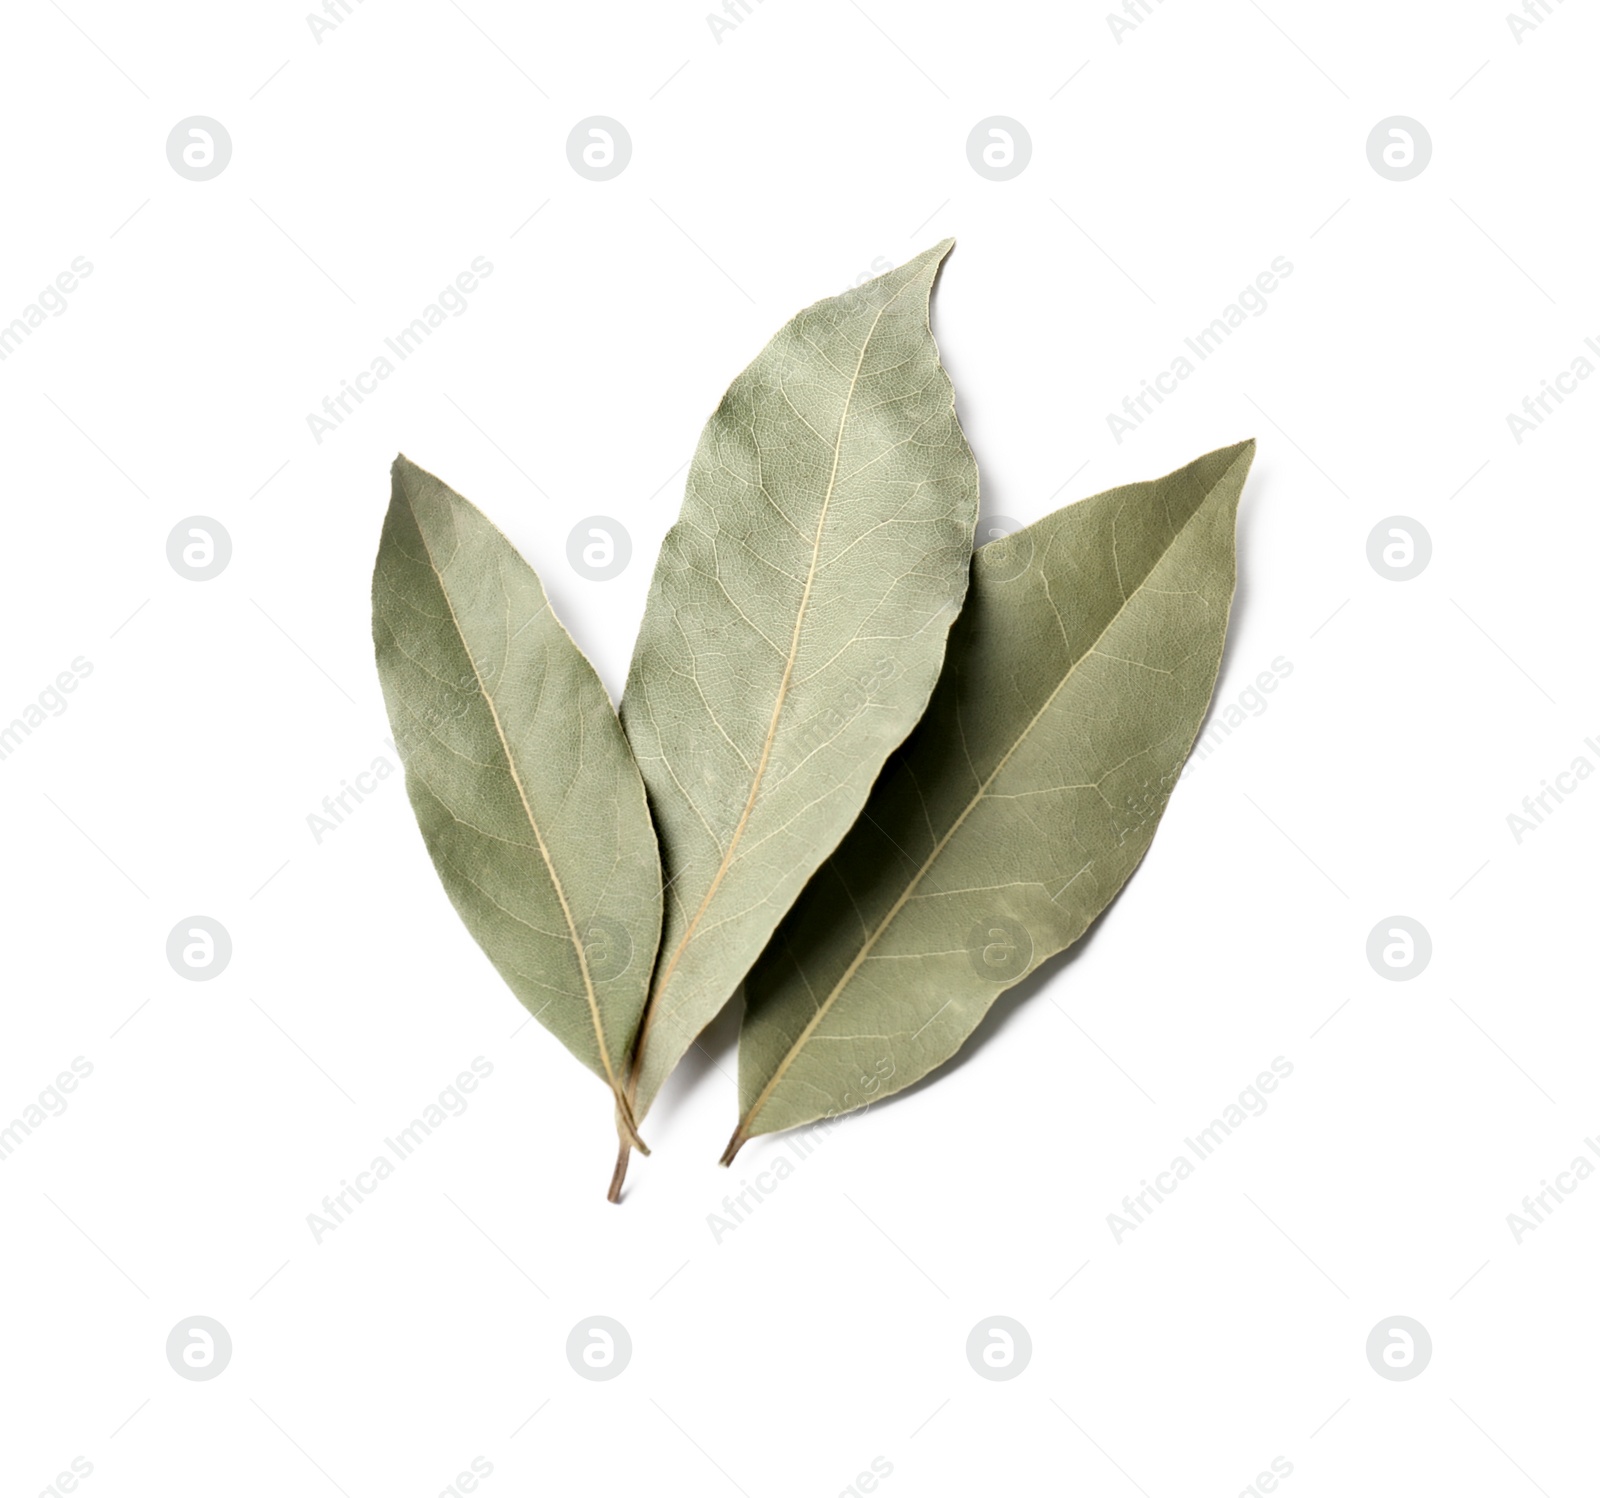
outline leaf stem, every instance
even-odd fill
[[[631,1153],[631,1145],[628,1139],[624,1137],[619,1140],[618,1154],[606,1200],[614,1204],[620,1204],[622,1197],[622,1190],[628,1167]]]

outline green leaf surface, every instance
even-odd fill
[[[677,1061],[732,993],[807,880],[856,819],[880,768],[925,710],[967,583],[977,502],[977,468],[960,429],[929,324],[930,288],[952,241],[945,241],[901,267],[797,314],[732,384],[704,430],[691,466],[682,512],[662,545],[624,696],[621,716],[649,790],[667,881],[662,947],[629,1087],[640,1118]]]
[[[858,824],[816,876],[748,978],[739,1067],[742,1118],[724,1160],[748,1139],[861,1106],[915,1083],[956,1052],[1000,993],[1077,939],[1116,894],[1144,854],[1208,708],[1221,658],[1235,579],[1235,517],[1254,442],[1211,453],[1163,479],[1115,489],[1063,509],[977,551],[967,608],[951,635],[948,660],[925,719],[884,771]]]
[[[373,628],[379,674],[412,805],[440,878],[465,924],[520,1001],[617,1095],[645,999],[660,931],[662,874],[640,774],[602,682],[551,609],[537,574],[479,509],[403,457],[397,458],[373,581]]]

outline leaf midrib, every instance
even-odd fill
[[[1146,586],[1151,575],[1232,471],[1237,459],[1219,476],[1147,570],[1131,594],[1125,594],[1122,602],[1086,649],[1072,663],[1062,677],[923,862],[886,915],[861,946],[844,972],[785,1054],[776,1070],[742,1119],[733,1139],[741,1143],[749,1137],[748,1126],[753,1123],[827,1014],[948,845],[1017,751],[1071,680],[1078,667],[1094,654],[1099,644]]]
[[[817,568],[822,538],[837,480],[844,433],[867,352],[883,316],[913,282],[908,280],[879,308],[863,340],[844,401],[835,435],[829,480],[815,528],[810,561],[788,653],[765,740],[751,780],[750,791],[728,847],[707,890],[649,996],[641,1022],[626,1094],[630,1103],[637,1095],[649,1032],[657,1006],[733,862],[733,856],[748,825],[769,759],[791,680]]]

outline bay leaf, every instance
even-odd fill
[[[621,1082],[646,996],[660,931],[662,874],[642,780],[603,683],[551,609],[538,576],[501,532],[470,502],[402,456],[397,459],[373,580],[373,630],[379,676],[413,809],[441,881],[462,920],[521,1003],[613,1091],[622,1128],[637,1141]]]
[[[883,763],[921,716],[939,672],[949,628],[965,596],[976,515],[977,475],[929,325],[931,285],[953,242],[946,240],[893,271],[796,314],[729,388],[705,427],[692,462],[680,517],[662,544],[620,712],[650,795],[667,881],[662,948],[627,1087],[641,1118],[676,1062],[730,996],[807,880],[856,818]],[[624,1143],[612,1197],[627,1165]]]
[[[812,881],[747,979],[739,1064],[741,1120],[723,1159],[727,1164],[748,1139],[863,1106],[917,1082],[957,1051],[1000,993],[1080,937],[1142,859],[1206,712],[1219,668],[1235,581],[1235,516],[1254,441],[1216,451],[1161,479],[1117,488],[1060,510],[977,551],[967,608],[952,633],[946,664],[926,717],[885,769],[857,825]]]

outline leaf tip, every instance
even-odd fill
[[[403,491],[409,495],[409,488],[423,471],[403,453],[397,453],[391,465],[392,497],[398,497]]]
[[[1219,449],[1197,461],[1202,463],[1213,462],[1220,462],[1222,472],[1231,471],[1242,459],[1246,473],[1252,465],[1257,451],[1257,439],[1253,436]]]

